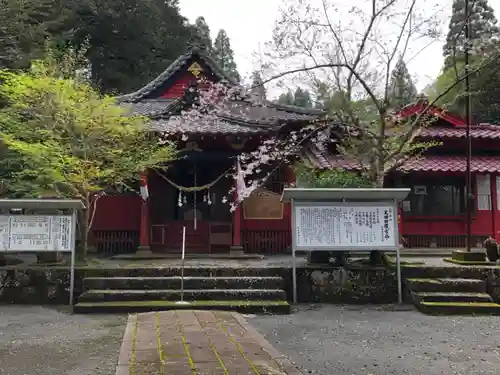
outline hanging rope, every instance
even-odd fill
[[[184,192],[198,192],[209,189],[211,188],[231,171],[233,170],[233,167],[231,167],[214,180],[208,184],[201,186],[185,187],[177,184],[168,178],[162,173],[158,170],[155,170],[157,174],[170,184],[170,185],[174,187],[178,190]]]

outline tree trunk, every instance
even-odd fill
[[[79,239],[77,255],[80,260],[85,260],[87,256],[88,250],[89,225],[90,215],[90,210],[89,199],[84,200],[85,209],[80,212],[78,216],[79,218]]]

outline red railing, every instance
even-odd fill
[[[118,254],[135,252],[139,244],[139,231],[130,231],[108,230],[95,230],[91,232],[93,238],[91,242],[95,246],[98,253]]]
[[[414,234],[410,235],[403,235],[405,248],[456,248],[458,249],[466,247],[466,235],[417,235]],[[479,245],[482,246],[483,243],[490,235],[472,235],[472,246],[475,247]]]
[[[242,244],[246,253],[271,254],[286,254],[291,253],[291,234],[290,230],[250,230],[246,229],[241,232],[242,238]]]

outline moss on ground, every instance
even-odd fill
[[[140,306],[165,307],[184,306],[188,306],[188,304],[181,305],[176,301],[154,300],[152,301],[118,301],[96,302],[84,302],[77,304],[81,306],[96,306],[115,307]],[[261,300],[255,301],[212,301],[206,300],[208,301],[189,301],[189,305],[193,307],[208,306],[234,307],[239,306],[288,306],[288,301],[265,301]]]
[[[497,263],[486,261],[466,261],[449,258],[443,258],[443,261],[449,263],[460,265],[480,266],[482,265],[485,266],[494,266],[498,267]]]
[[[500,305],[492,302],[429,302],[425,301],[427,302],[421,302],[422,305],[433,306],[451,307],[455,306],[460,307],[491,307],[500,308]]]

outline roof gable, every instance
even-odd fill
[[[203,77],[213,82],[226,81],[235,86],[237,82],[225,73],[203,48],[196,47],[176,59],[167,69],[146,85],[134,92],[117,97],[118,101],[123,102],[137,102],[143,100],[164,98],[169,96],[164,94],[170,89],[176,85],[180,86],[176,92],[181,96],[184,89],[188,86],[190,82],[199,79]]]
[[[405,118],[420,114],[425,111],[431,114],[455,127],[460,126],[466,126],[465,120],[461,117],[453,114],[443,109],[433,105],[429,105],[426,100],[421,100],[416,103],[412,104],[405,107],[397,113],[400,117]]]

